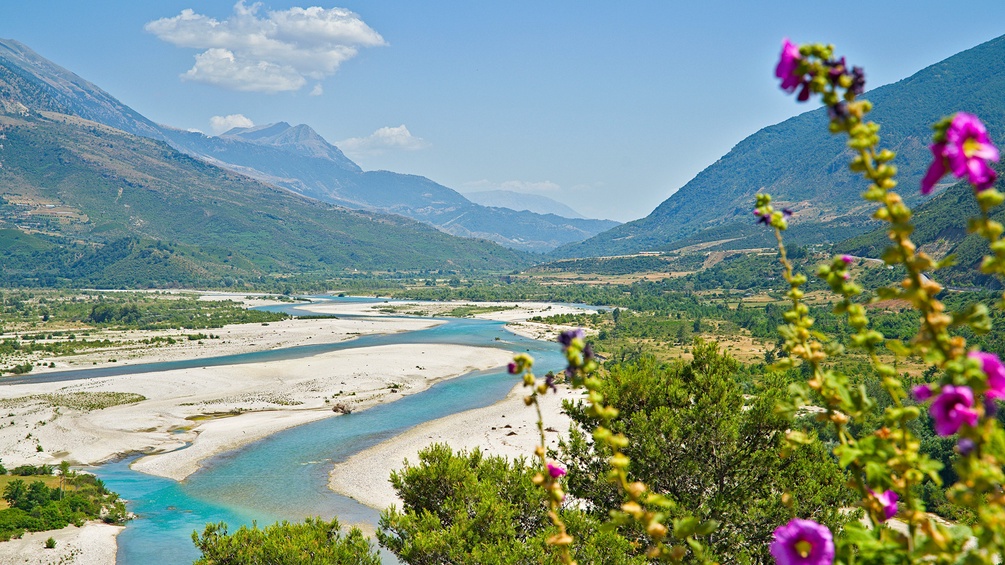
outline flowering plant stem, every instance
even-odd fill
[[[842,60],[834,60],[831,46],[807,45],[797,48],[786,40],[776,74],[788,92],[802,85],[800,102],[817,93],[828,107],[831,133],[846,133],[854,156],[849,167],[872,182],[862,197],[880,205],[872,217],[887,222],[891,245],[882,255],[885,263],[904,267],[906,275],[899,287],[877,288],[878,298],[905,300],[920,314],[920,330],[909,344],[884,339],[883,334],[870,329],[864,306],[851,300],[862,291],[851,279],[848,268],[855,258],[843,255],[817,271],[840,298],[833,309],[856,330],[850,344],[865,350],[892,402],[885,412],[882,427],[866,437],[854,438],[846,424],[866,414],[874,405],[860,385],[856,391],[847,377],[824,367],[828,354],[840,354],[840,344],[820,341],[826,337],[812,331],[813,320],[801,298],[806,277],[796,274],[786,255],[781,232],[787,228],[787,213],[775,211],[767,194],[757,194],[755,215],[774,229],[791,301],[785,326],[779,328],[791,356],[776,365],[791,368],[794,357],[811,366],[811,376],[804,391],[797,385],[794,410],[807,401],[806,391],[818,394],[826,406],[824,417],[834,425],[840,443],[833,452],[850,472],[874,526],[871,536],[850,527],[838,545],[838,558],[849,562],[899,554],[906,561],[924,560],[955,561],[965,554],[975,562],[985,562],[1002,549],[1005,513],[1002,509],[1002,475],[1001,430],[987,411],[992,409],[998,393],[976,360],[996,369],[1002,365],[995,355],[968,353],[965,338],[951,333],[952,328],[966,326],[981,334],[990,328],[986,309],[981,304],[951,315],[936,297],[943,288],[925,274],[949,263],[935,261],[912,242],[911,212],[895,189],[894,152],[879,149],[879,125],[863,121],[872,105],[856,98],[863,90],[864,72],[848,72]],[[939,435],[960,434],[959,482],[948,493],[949,500],[972,508],[978,518],[974,533],[982,545],[966,552],[960,532],[954,534],[932,521],[914,491],[927,476],[939,485],[939,464],[920,452],[920,443],[907,426],[921,414],[917,406],[903,404],[907,393],[895,367],[880,359],[881,345],[898,357],[916,356],[943,372],[940,395],[929,408]],[[975,186],[982,213],[969,227],[987,239],[995,255],[984,258],[983,272],[1005,274],[1005,243],[1000,240],[1002,225],[987,218],[990,208],[1002,203],[1003,197],[991,187],[996,174],[983,160],[999,158],[977,117],[961,113],[937,123],[932,150],[935,159],[923,181],[922,191],[927,193],[947,171],[966,177]],[[897,499],[903,499],[902,516],[909,528],[906,537],[882,526],[897,510]],[[920,401],[934,394],[930,384],[914,389]],[[975,396],[986,394],[985,403],[975,402]],[[792,431],[790,441],[805,439]],[[877,493],[873,488],[891,489]]]

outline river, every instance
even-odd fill
[[[332,464],[422,423],[462,411],[487,406],[503,399],[517,382],[502,369],[476,372],[441,382],[424,391],[356,413],[326,419],[296,427],[209,460],[202,469],[181,482],[132,471],[129,467],[135,456],[92,469],[110,489],[129,501],[128,508],[137,515],[118,538],[117,565],[189,565],[198,555],[191,538],[193,531],[201,532],[206,523],[226,521],[232,531],[245,524],[267,525],[280,520],[297,521],[309,516],[336,517],[344,524],[364,524],[374,529],[380,513],[327,489],[327,480]],[[561,368],[563,361],[556,344],[527,339],[504,330],[502,321],[447,318],[442,325],[422,330],[384,335],[364,336],[351,341],[334,344],[290,348],[207,359],[133,366],[130,371],[161,371],[187,367],[212,366],[314,355],[333,350],[389,344],[429,343],[486,346],[513,352],[531,352],[544,368]],[[298,309],[297,304],[267,308],[296,315],[313,314]],[[357,298],[345,299],[326,297],[322,300],[361,301]],[[117,374],[95,372],[94,376]]]

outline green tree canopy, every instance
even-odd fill
[[[500,457],[486,457],[478,450],[454,453],[447,445],[435,444],[419,452],[419,462],[391,474],[391,482],[404,503],[402,511],[392,506],[382,514],[377,535],[381,545],[392,551],[405,563],[414,565],[469,564],[475,565],[547,564],[560,563],[553,548],[546,546],[546,540],[555,533],[548,519],[544,502],[544,491],[532,482],[535,471],[528,467],[523,459],[512,462]],[[578,563],[641,564],[645,562],[625,539],[613,532],[601,532],[597,521],[581,511],[565,509],[562,513],[571,533],[580,541],[574,549]]]
[[[193,541],[203,555],[193,565],[380,565],[380,559],[358,528],[352,528],[347,534],[341,531],[339,522],[335,519],[329,522],[318,518],[309,518],[302,523],[281,522],[261,529],[254,525],[250,528],[244,526],[230,535],[226,523],[208,524],[201,536],[193,531]]]
[[[671,499],[682,511],[701,520],[715,519],[721,524],[708,540],[709,546],[723,563],[771,563],[767,548],[775,528],[795,516],[814,519],[836,530],[849,518],[840,512],[849,497],[844,474],[820,442],[787,451],[783,436],[792,423],[773,409],[783,386],[767,386],[755,396],[745,397],[734,377],[740,364],[718,350],[718,343],[695,342],[692,360],[663,364],[646,355],[621,363],[608,363],[601,390],[607,403],[621,412],[611,431],[624,433],[631,442],[625,452],[631,459],[630,476]],[[595,516],[602,517],[622,503],[621,495],[606,480],[608,454],[598,452],[586,434],[574,427],[569,441],[561,444],[562,457],[569,466],[569,494],[585,500]],[[596,424],[582,403],[566,406],[575,422],[591,431]]]

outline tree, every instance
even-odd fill
[[[60,493],[60,499],[62,499],[64,495],[65,487],[66,480],[70,471],[70,467],[68,461],[62,460],[59,465],[60,475],[60,485],[59,489]]]
[[[28,487],[24,497],[19,502],[16,507],[26,511],[30,511],[37,507],[44,506],[53,499],[53,493],[54,489],[51,489],[41,481],[33,481]]]
[[[7,484],[3,492],[3,497],[10,507],[17,507],[18,503],[22,501],[27,493],[27,486],[23,479],[14,479]]]
[[[193,542],[203,555],[193,565],[380,565],[380,559],[360,530],[354,527],[347,534],[341,531],[338,520],[326,521],[319,518],[308,518],[302,523],[277,523],[260,530],[255,524],[250,528],[243,526],[235,533],[229,535],[226,523],[208,524],[201,536],[195,531],[192,536]]]
[[[693,361],[662,364],[647,354],[622,364],[609,364],[601,390],[606,404],[620,410],[612,431],[625,434],[631,443],[624,451],[631,459],[630,476],[671,499],[682,511],[703,521],[713,519],[721,524],[706,542],[722,563],[771,563],[767,550],[774,528],[796,515],[830,525],[833,531],[849,518],[839,511],[850,496],[838,465],[818,441],[782,455],[785,433],[793,424],[774,410],[782,386],[768,386],[754,397],[745,398],[734,375],[740,367],[736,361],[718,351],[718,344],[695,340]],[[573,428],[569,441],[561,444],[562,457],[569,466],[569,494],[586,501],[599,518],[622,503],[621,495],[605,480],[609,455],[597,450],[582,430]],[[581,403],[567,406],[574,421],[589,431],[597,424]],[[792,505],[783,505],[782,494],[788,494]]]
[[[533,483],[534,470],[526,466],[524,459],[510,461],[500,457],[486,457],[478,450],[455,453],[446,445],[434,444],[420,452],[418,463],[391,474],[391,482],[404,503],[402,510],[392,507],[382,513],[377,537],[381,545],[393,552],[405,563],[413,565],[463,564],[482,565],[558,563],[557,555],[545,542],[554,532],[544,506],[544,491]],[[574,547],[578,563],[599,563],[615,565],[644,563],[625,539],[613,532],[601,532],[597,521],[581,511],[566,509],[561,513],[571,533],[583,542]]]

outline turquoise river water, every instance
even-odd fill
[[[267,525],[279,520],[297,521],[309,516],[338,517],[343,524],[365,523],[375,527],[380,513],[327,489],[327,478],[332,464],[419,424],[465,410],[486,406],[502,399],[517,382],[501,368],[466,375],[438,383],[423,392],[345,416],[334,417],[293,428],[208,461],[204,468],[180,483],[130,470],[131,457],[92,469],[110,488],[129,501],[128,508],[137,515],[118,538],[117,565],[189,565],[199,555],[191,540],[193,531],[202,531],[206,523],[226,521],[232,531],[245,524]],[[557,345],[524,338],[505,331],[501,322],[471,319],[447,319],[435,328],[394,334],[367,336],[336,344],[298,347],[215,358],[133,366],[124,371],[122,367],[88,371],[90,377],[253,362],[309,356],[328,351],[387,344],[430,343],[484,346],[534,354],[541,368],[560,368],[563,362]],[[295,304],[268,308],[302,315]],[[361,301],[357,298],[313,297],[317,300]],[[67,376],[54,374],[46,380],[58,380]],[[393,557],[385,556],[386,563],[394,563]],[[74,371],[72,376],[79,379],[82,372]]]

